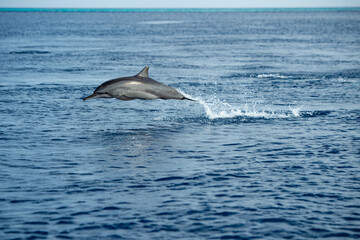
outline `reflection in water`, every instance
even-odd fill
[[[177,127],[171,126],[150,126],[149,128],[133,129],[128,129],[108,130],[100,133],[99,139],[107,156],[111,155],[113,159],[115,154],[120,159],[125,157],[128,158],[133,158],[139,161],[144,161],[149,158],[160,155],[164,158],[164,154],[170,151],[171,142],[175,135],[180,132],[181,126]]]

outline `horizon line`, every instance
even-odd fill
[[[37,12],[54,12],[58,11],[77,12],[92,12],[96,11],[101,12],[149,12],[151,11],[156,12],[167,11],[194,12],[198,12],[221,11],[225,12],[228,11],[264,11],[280,11],[284,10],[291,11],[345,11],[360,10],[360,7],[278,7],[274,8],[270,7],[259,8],[261,7],[251,8],[109,8],[105,7],[95,8],[76,8],[72,7],[68,8],[52,7],[46,7],[32,8],[28,7],[20,8],[18,7],[14,8],[0,7],[0,12]]]

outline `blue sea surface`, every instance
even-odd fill
[[[241,11],[57,12],[0,12],[0,239],[360,239],[360,11]],[[135,101],[121,101],[114,99],[96,99],[83,102],[82,98],[91,94],[100,83],[114,78],[134,75],[146,66],[150,66],[150,77],[175,88],[198,102],[170,100]]]

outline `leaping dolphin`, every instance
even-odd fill
[[[87,97],[83,98],[84,101],[89,99],[98,98],[116,98],[120,100],[127,101],[137,99],[149,100],[158,99],[169,99],[186,100],[195,101],[188,98],[183,95],[176,90],[166,85],[156,81],[149,77],[148,73],[149,67],[145,66],[137,75],[129,77],[124,77],[111,80],[105,82],[100,85],[96,89],[93,94]]]

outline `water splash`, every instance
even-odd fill
[[[195,97],[185,93],[180,90],[180,91],[185,97],[196,100],[203,108],[205,112],[207,118],[211,120],[218,119],[234,118],[238,117],[259,118],[271,119],[282,118],[287,118],[300,117],[302,116],[301,112],[302,106],[295,108],[289,107],[289,111],[279,110],[275,111],[269,107],[265,109],[258,107],[258,103],[245,104],[241,105],[233,105],[226,102],[222,101],[216,97],[213,97],[210,99],[205,100],[200,97]]]
[[[300,112],[303,107],[304,106],[301,106],[297,108],[291,108],[291,106],[289,106],[289,108],[292,113],[295,117],[300,117]]]
[[[215,98],[211,102],[198,98],[194,98],[197,102],[201,104],[204,109],[207,118],[211,120],[217,119],[232,118],[238,117],[261,118],[268,118],[266,119],[275,118],[283,118],[300,117],[301,115],[300,111],[302,107],[296,108],[293,109],[289,107],[291,111],[275,111],[270,109],[266,109],[258,110],[256,102],[251,105],[247,104],[238,106],[232,105]]]

